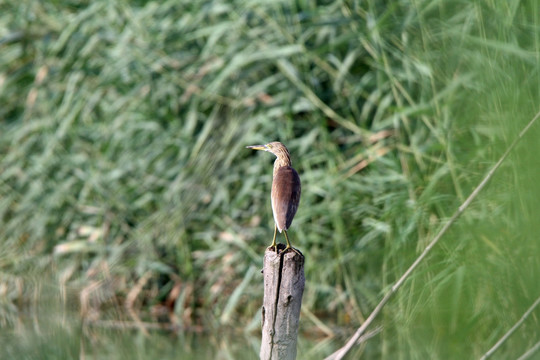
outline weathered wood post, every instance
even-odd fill
[[[304,256],[297,250],[279,253],[285,246],[278,243],[278,254],[272,249],[266,249],[263,262],[264,290],[262,313],[262,340],[260,354],[260,360],[296,360],[297,348],[297,339],[302,297],[305,283],[304,268]]]

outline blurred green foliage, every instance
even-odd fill
[[[325,323],[337,333],[362,323],[383,293],[404,271],[539,109],[540,5],[535,1],[356,1],[163,1],[21,1],[0,4],[0,325],[12,326],[37,295],[40,282],[49,277],[86,316],[120,319],[119,308],[126,306],[150,320],[167,320],[186,327],[219,328],[227,324],[257,332],[263,282],[258,273],[265,247],[271,243],[273,227],[269,198],[272,158],[246,150],[245,145],[279,140],[287,144],[303,184],[301,204],[290,232],[293,244],[306,254],[306,285],[302,326],[310,333]],[[385,329],[362,349],[368,356],[441,359],[481,356],[521,315],[540,293],[538,180],[539,124],[526,136],[489,185],[387,307],[380,322]],[[502,358],[516,358],[539,339],[538,312],[501,351]]]

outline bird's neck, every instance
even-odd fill
[[[274,163],[273,176],[275,177],[279,168],[283,167],[284,166],[291,166],[292,164],[290,158],[291,157],[287,154],[284,154],[277,157]]]

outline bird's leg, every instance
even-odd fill
[[[288,235],[286,230],[283,230],[286,240],[287,244],[287,246],[285,250],[289,249],[290,247],[291,249],[291,245],[289,240]]]
[[[292,247],[289,240],[288,235],[286,230],[283,230],[287,243],[287,247],[282,251],[288,251],[286,250],[290,249],[302,257],[303,257],[302,253],[298,250]]]
[[[275,252],[277,253],[277,246],[276,242],[277,230],[277,225],[275,225],[274,235],[273,237],[273,241],[271,247],[273,247]]]

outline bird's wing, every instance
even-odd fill
[[[300,179],[298,174],[291,166],[285,166],[280,168],[279,168],[273,179],[271,196],[272,202],[272,207],[275,221],[280,232],[289,228],[296,213],[300,199],[301,189]]]

